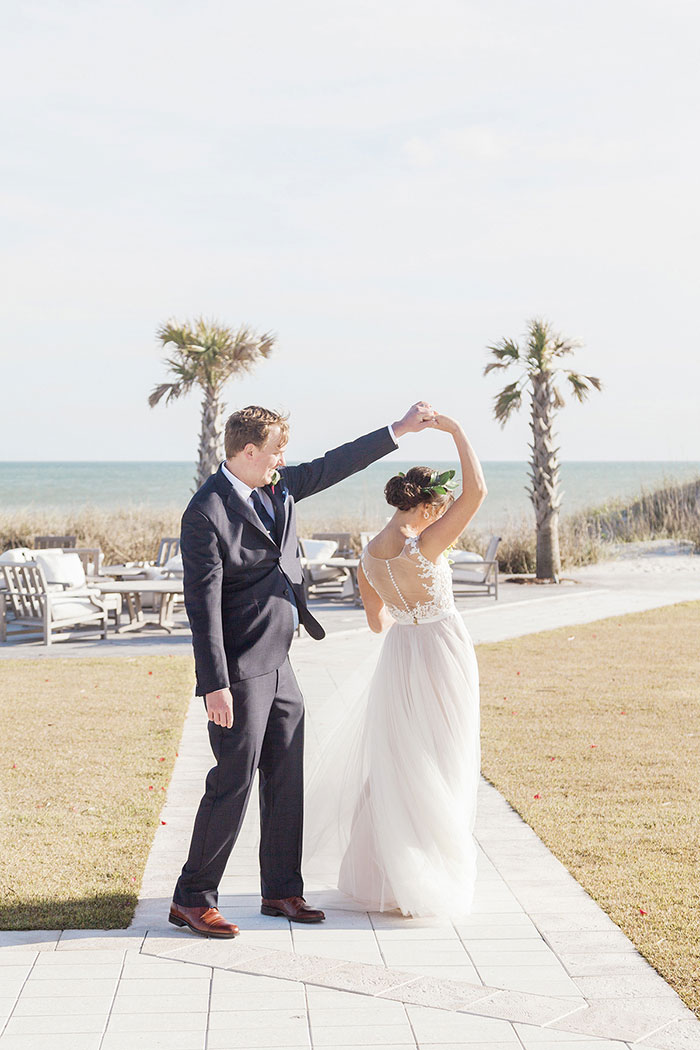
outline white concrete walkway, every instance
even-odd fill
[[[147,867],[134,924],[128,932],[0,933],[0,1050],[132,1050],[232,1050],[245,1047],[380,1047],[397,1050],[544,1050],[639,1047],[661,1050],[700,1050],[700,1023],[491,785],[482,782],[478,821],[479,871],[474,912],[466,922],[435,922],[361,912],[313,872],[307,872],[307,898],[328,912],[324,925],[305,927],[260,916],[256,850],[257,814],[253,805],[222,885],[221,910],[244,931],[235,941],[214,942],[168,926],[167,910],[174,882],[185,857],[195,810],[211,760],[201,701],[192,702],[179,757]],[[539,593],[523,586],[501,603],[460,603],[475,641],[491,640],[685,600],[700,600],[700,558],[652,558],[577,571],[580,585]],[[372,671],[381,639],[346,623],[321,644],[302,638],[292,649],[293,662],[307,699],[309,764],[341,709],[355,698]]]

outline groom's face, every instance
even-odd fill
[[[250,463],[251,474],[255,479],[255,487],[263,486],[271,483],[273,474],[276,469],[285,466],[285,457],[286,439],[282,437],[279,425],[273,425],[264,444],[260,447],[254,446],[248,446],[252,451]]]

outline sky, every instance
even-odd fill
[[[697,184],[700,75],[696,52],[700,11],[690,0],[589,0],[581,5],[552,0],[321,0],[60,2],[27,0],[2,11],[0,210],[3,339],[0,345],[0,457],[5,460],[194,460],[198,444],[199,397],[149,409],[147,394],[168,375],[155,334],[161,322],[203,316],[277,333],[277,351],[249,377],[226,386],[228,410],[255,402],[291,412],[290,459],[305,458],[393,420],[421,397],[460,420],[484,460],[524,460],[528,454],[528,406],[503,429],[492,418],[499,377],[483,377],[489,346],[505,336],[521,339],[528,319],[539,315],[582,344],[571,363],[605,384],[584,406],[568,403],[557,423],[562,459],[700,460],[698,310],[700,221]],[[451,457],[450,437],[432,433],[405,438],[401,458]]]

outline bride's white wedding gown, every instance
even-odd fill
[[[476,874],[476,848],[473,835],[480,764],[478,670],[471,639],[454,605],[450,565],[443,554],[435,564],[422,555],[418,538],[409,538],[399,556],[379,560],[363,549],[360,563],[369,582],[383,600],[395,623],[388,631],[368,691],[324,749],[322,759],[308,785],[306,825],[306,856],[325,856],[326,867],[335,860],[338,888],[370,910],[398,910],[412,916],[467,914],[471,907]]]

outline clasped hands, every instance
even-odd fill
[[[453,418],[437,412],[428,401],[419,401],[412,406],[401,419],[391,425],[396,439],[408,433],[413,433],[428,429],[436,429],[451,433],[460,426]]]

